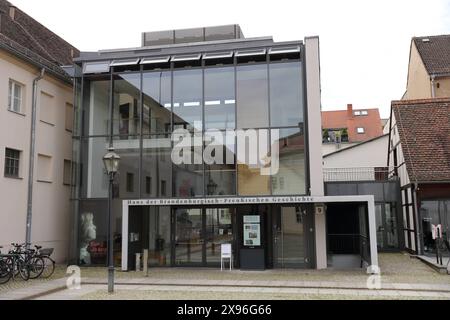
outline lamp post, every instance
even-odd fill
[[[114,152],[114,148],[110,147],[107,153],[103,156],[103,161],[107,174],[109,178],[108,201],[108,265],[108,292],[113,294],[114,290],[114,272],[113,249],[113,239],[112,216],[112,187],[115,175],[118,170],[120,160],[120,156]]]

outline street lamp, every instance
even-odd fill
[[[103,161],[107,174],[109,178],[108,203],[108,292],[113,294],[114,290],[114,272],[113,249],[113,241],[112,218],[112,188],[114,177],[118,170],[120,160],[120,156],[114,152],[114,148],[110,147],[107,153],[103,156]]]

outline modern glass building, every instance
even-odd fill
[[[235,267],[253,269],[285,267],[312,268],[326,268],[326,230],[323,212],[327,200],[323,192],[321,141],[319,55],[318,37],[308,38],[303,41],[275,42],[271,37],[244,38],[238,25],[147,33],[142,34],[142,47],[82,53],[76,61],[75,124],[73,140],[74,182],[72,195],[74,207],[71,259],[79,264],[106,264],[108,197],[108,179],[101,159],[110,146],[121,156],[119,171],[113,186],[114,241],[115,263],[126,270],[134,267],[135,254],[149,249],[149,266],[219,266],[221,243],[232,243]],[[363,221],[370,220],[370,199],[357,196],[354,200],[365,208]],[[192,143],[179,154],[177,132],[182,132]],[[361,236],[369,239],[369,226],[361,228]],[[369,264],[375,254],[376,249],[362,258]],[[174,160],[174,154],[190,160],[179,164]]]

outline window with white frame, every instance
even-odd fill
[[[357,116],[361,115],[361,112],[359,111],[354,111],[354,115]]]
[[[365,133],[365,131],[363,127],[358,127],[357,129],[357,133],[361,134]]]
[[[366,110],[362,110],[361,113],[361,115],[368,115],[368,111]]]
[[[23,91],[24,86],[15,81],[10,79],[9,81],[8,102],[8,108],[10,111],[19,112],[24,112],[22,111],[23,97]]]

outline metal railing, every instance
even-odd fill
[[[360,246],[360,234],[328,234],[329,247],[329,251],[334,253],[345,254],[359,254],[361,249]]]
[[[397,178],[395,171],[393,167],[354,167],[352,168],[323,168],[323,177],[325,182],[332,182],[355,181],[385,181],[392,180]]]

